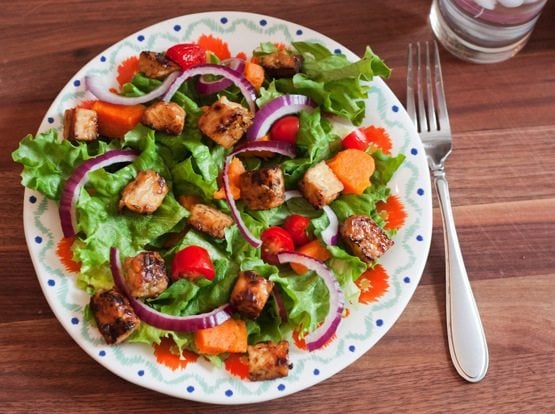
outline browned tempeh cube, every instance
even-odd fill
[[[253,319],[257,318],[262,311],[274,286],[273,282],[259,275],[253,271],[242,271],[238,277],[231,293],[230,303],[238,312],[247,317]]]
[[[150,214],[157,210],[162,203],[169,190],[167,185],[165,179],[156,172],[151,170],[139,171],[136,178],[124,188],[121,199],[119,203],[120,210],[125,207],[134,212],[143,214]]]
[[[123,272],[125,281],[130,294],[134,297],[139,298],[149,298],[157,296],[167,288],[169,280],[166,272],[166,268],[164,260],[158,252],[150,251],[145,251],[131,257],[127,257],[124,261],[123,266]]]
[[[285,199],[285,183],[283,173],[279,166],[271,166],[273,167],[261,168],[256,170],[248,171],[242,174],[239,181],[241,198],[250,210],[263,210],[277,207],[284,203]]]
[[[224,238],[225,236],[224,230],[233,224],[234,222],[232,218],[226,214],[213,207],[198,203],[191,208],[191,214],[187,222],[193,227],[200,231],[207,233],[216,238]]]
[[[248,346],[249,370],[249,379],[253,381],[269,380],[277,378],[286,377],[292,367],[288,359],[289,345],[287,341],[282,341],[275,343],[268,341]]]
[[[226,148],[231,148],[241,138],[252,123],[253,115],[248,109],[237,103],[229,101],[225,96],[223,96],[204,112],[199,119],[198,125],[203,133],[215,142]]]
[[[345,220],[340,227],[340,233],[343,240],[353,253],[365,262],[371,264],[373,261],[381,256],[393,245],[393,241],[387,235],[370,217],[363,215],[352,215]]]
[[[90,300],[90,307],[96,321],[97,326],[107,344],[116,344],[125,341],[140,325],[140,320],[136,315],[127,298],[115,289],[105,291],[99,291],[92,296]]]

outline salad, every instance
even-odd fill
[[[389,77],[390,69],[370,49],[355,63],[315,42],[294,42],[290,45],[263,43],[248,56],[227,57],[195,43],[177,44],[164,51],[144,51],[122,63],[118,72],[119,89],[110,88],[108,79],[86,76],[87,99],[65,111],[63,133],[53,130],[24,138],[12,157],[23,165],[22,184],[58,202],[64,238],[78,285],[92,296],[85,313],[107,343],[136,342],[152,345],[168,338],[176,355],[190,350],[221,366],[231,355],[241,355],[251,381],[264,380],[286,376],[292,367],[288,357],[291,336],[297,345],[312,353],[331,341],[350,304],[357,304],[361,289],[356,281],[391,247],[396,229],[378,207],[391,195],[387,184],[405,158],[388,153],[386,130],[363,124],[368,85],[373,76]]]

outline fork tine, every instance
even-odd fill
[[[441,68],[439,51],[438,47],[437,42],[434,42],[434,60],[435,90],[437,103],[438,129],[446,131],[450,131],[450,126],[444,90]]]
[[[426,87],[428,117],[429,130],[433,131],[438,129],[436,118],[436,113],[435,111],[433,85],[432,74],[430,59],[430,52],[429,43],[430,42],[426,41],[425,48],[426,61],[425,65],[426,71]]]
[[[427,123],[424,96],[422,81],[423,81],[422,66],[422,59],[421,46],[419,41],[417,44],[417,93],[418,113],[419,131],[429,131]]]
[[[408,54],[407,61],[408,59],[407,68],[407,84],[406,103],[408,115],[415,125],[417,125],[416,112],[414,97],[414,87],[413,58],[413,46],[411,42],[408,46]]]

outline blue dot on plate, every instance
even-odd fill
[[[413,155],[417,155],[418,154],[418,150],[416,148],[412,148],[411,150],[411,154]]]
[[[101,56],[100,59],[101,62],[106,62],[107,58],[105,56]]]
[[[37,200],[36,196],[33,195],[29,197],[29,202],[33,204],[37,202]]]
[[[106,355],[106,351],[102,350],[100,350],[98,355],[101,357],[107,356]]]
[[[417,194],[420,196],[424,195],[424,189],[420,188],[417,189]]]
[[[337,54],[341,54],[341,49],[338,48],[334,50],[334,53]]]
[[[408,276],[403,279],[404,283],[408,283],[407,284],[411,282],[410,276],[409,278]]]
[[[356,349],[357,348],[353,345],[350,345],[348,348],[350,352],[354,352]]]
[[[313,370],[313,374],[316,376],[318,376],[320,374],[320,370],[316,368]]]
[[[303,31],[300,29],[299,28],[296,32],[297,33],[295,34],[299,36],[303,34]]]
[[[285,388],[285,384],[279,384],[277,388],[280,391],[284,391],[286,387]]]
[[[41,244],[43,240],[42,237],[38,236],[36,236],[35,239],[34,239],[37,244]]]
[[[195,390],[194,386],[191,386],[191,385],[186,388],[186,389],[188,393],[193,393]]]
[[[173,26],[173,30],[176,32],[179,32],[181,29],[181,25],[177,24]]]
[[[49,124],[53,124],[54,123],[54,119],[53,117],[49,117],[48,116],[47,121]]]
[[[78,325],[79,323],[79,319],[77,317],[73,317],[72,319],[71,317],[71,323],[74,325]]]
[[[50,278],[47,282],[48,286],[52,286],[51,287],[55,286],[56,283],[55,280],[51,279]]]
[[[228,397],[231,397],[233,395],[233,391],[230,389],[229,389],[225,391],[225,395]]]
[[[265,26],[267,25],[267,21],[265,19],[261,19],[259,22],[259,23],[261,26]]]
[[[75,87],[79,87],[81,84],[80,80],[75,80],[73,83],[73,84]]]
[[[420,242],[424,240],[423,236],[421,235],[417,235],[416,238],[416,240]]]
[[[222,17],[220,20],[220,21],[222,24],[226,24],[228,22],[228,18],[226,17]]]
[[[384,323],[382,319],[378,319],[377,321],[376,319],[376,325],[379,327],[383,326],[383,322]]]
[[[142,377],[142,375],[143,377],[145,373],[144,370],[139,370],[137,373],[138,375]]]
[[[137,40],[141,42],[145,40],[145,39],[144,35],[139,35],[137,38]]]
[[[396,113],[397,112],[399,111],[399,107],[397,105],[393,105],[392,107],[392,111]]]

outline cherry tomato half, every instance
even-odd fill
[[[308,243],[311,239],[308,233],[308,229],[310,225],[310,219],[306,217],[296,214],[294,214],[286,218],[282,226],[291,236],[296,246],[300,246]]]
[[[368,140],[365,134],[361,130],[357,128],[351,132],[342,139],[342,144],[344,148],[349,149],[356,149],[364,151],[368,148],[369,144]]]
[[[261,251],[261,256],[264,261],[270,264],[279,264],[276,254],[287,251],[291,252],[294,251],[295,247],[293,239],[287,231],[280,227],[274,226],[275,227],[270,227],[262,232],[261,237],[262,242]]]
[[[211,280],[215,277],[215,270],[207,250],[199,246],[193,245],[184,248],[175,254],[172,264],[172,276],[173,280],[177,280],[181,278],[194,279],[201,277]]]
[[[300,126],[299,118],[294,115],[289,115],[281,118],[276,121],[272,126],[270,130],[270,140],[289,142],[287,143],[296,144],[297,136]]]
[[[166,57],[176,63],[184,70],[197,65],[206,63],[206,50],[196,44],[192,43],[186,43],[182,44],[177,44],[169,48],[166,52]]]

